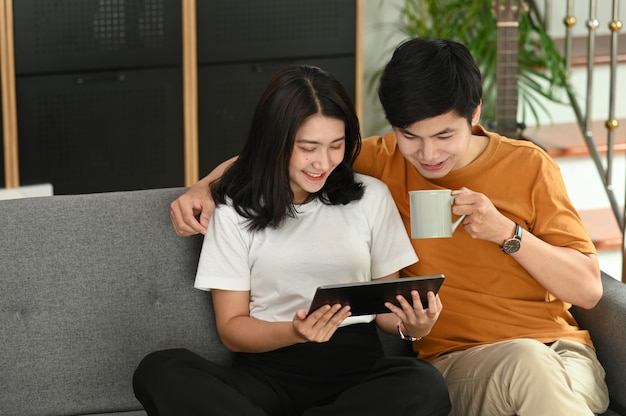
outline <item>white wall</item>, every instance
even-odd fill
[[[376,71],[380,70],[389,59],[394,48],[404,37],[397,28],[400,17],[400,10],[403,4],[403,0],[363,0],[363,70],[364,74],[363,87],[363,116],[361,121],[363,126],[363,133],[364,137],[385,132],[388,128],[383,112],[380,106],[375,88],[371,89],[369,84]]]

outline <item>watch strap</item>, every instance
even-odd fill
[[[397,325],[397,331],[399,336],[402,340],[411,341],[409,342],[417,341],[421,339],[421,337],[419,337],[419,338],[404,334],[401,328],[401,323],[403,322],[399,322]]]

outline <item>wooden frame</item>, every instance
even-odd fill
[[[184,168],[185,172],[184,176],[185,186],[192,186],[199,178],[198,110],[197,54],[196,0],[182,0],[182,7],[183,75],[184,146]]]
[[[3,132],[5,184],[6,188],[15,188],[19,186],[19,163],[18,152],[16,103],[15,80],[14,44],[13,19],[13,0],[0,0],[0,68],[2,92],[2,110]]]
[[[363,76],[364,72],[363,67],[363,49],[362,45],[363,41],[363,0],[356,0],[356,22],[355,45],[355,107],[358,118],[361,122],[363,115]]]

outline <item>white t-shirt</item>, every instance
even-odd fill
[[[317,199],[297,207],[297,217],[288,217],[278,229],[269,228],[251,233],[246,227],[246,219],[237,214],[232,206],[224,204],[218,206],[211,217],[202,247],[195,283],[196,288],[204,290],[217,289],[239,291],[250,291],[250,316],[265,321],[291,321],[298,309],[308,309],[316,288],[321,285],[368,281],[386,276],[418,261],[389,190],[384,183],[372,177],[356,174],[356,180],[363,182],[365,189],[363,198],[345,205],[325,205]],[[372,321],[373,316],[348,318],[343,324]]]

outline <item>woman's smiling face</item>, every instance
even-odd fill
[[[320,114],[315,114],[306,119],[297,132],[292,153],[289,164],[289,173],[291,188],[294,195],[294,204],[301,204],[307,201],[309,195],[320,191],[331,173],[344,159],[345,149],[345,123],[341,119],[324,116]]]

